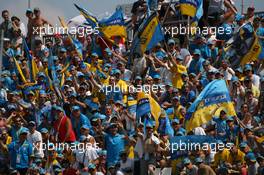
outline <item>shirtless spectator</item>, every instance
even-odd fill
[[[31,9],[27,9],[26,14],[27,19],[28,17],[27,30],[27,40],[28,42],[31,41],[31,36],[33,31],[32,27],[33,15],[33,11]]]
[[[36,36],[40,36],[44,34],[45,30],[44,28],[45,24],[51,26],[52,26],[48,21],[41,17],[41,13],[40,9],[36,7],[35,9],[34,7],[34,13],[35,17],[32,20],[32,33],[28,35],[31,35],[32,36],[31,41],[32,42],[34,43],[35,39]]]

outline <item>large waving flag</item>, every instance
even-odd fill
[[[157,45],[157,43],[163,40],[164,40],[164,34],[161,26],[158,19],[157,13],[153,13],[143,24],[144,25],[140,26],[139,30],[135,39],[138,40],[139,40],[140,48],[141,53],[143,53],[148,50],[152,49],[153,47]]]
[[[248,63],[257,60],[260,56],[262,52],[262,48],[260,44],[260,43],[251,23],[247,23],[240,27],[240,28],[237,33],[235,33],[233,37],[227,42],[227,44],[224,49],[226,57],[229,61],[230,62],[232,67],[237,68],[235,67],[243,66]]]
[[[25,53],[28,60],[29,67],[31,79],[32,82],[35,82],[36,80],[37,75],[39,71],[39,70],[35,61],[30,53],[30,52],[25,39],[23,37],[23,44]]]
[[[186,122],[186,128],[187,132],[191,131],[191,130],[204,124],[211,120],[214,114],[212,114],[216,109],[220,107],[224,109],[227,113],[227,115],[236,115],[236,113],[232,102],[229,93],[225,80],[214,80],[207,85],[192,104],[187,111]]]
[[[98,27],[98,21],[96,17],[94,16],[89,12],[85,9],[84,9],[76,4],[73,5],[80,11],[81,15],[83,15],[88,23],[92,26],[92,28]]]
[[[104,34],[104,36],[108,38],[112,38],[114,36],[120,36],[124,38],[128,37],[127,36],[127,34],[124,20],[123,13],[121,8],[117,8],[113,15],[106,19],[101,20],[99,23],[100,27],[100,31]]]
[[[161,114],[161,108],[160,106],[150,95],[143,92],[138,92],[137,99],[137,105],[136,114],[137,118],[141,117],[149,113],[154,117],[156,125],[155,126],[156,130],[159,126],[159,118]]]

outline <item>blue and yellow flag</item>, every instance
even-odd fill
[[[191,130],[204,124],[211,120],[214,114],[213,112],[219,107],[223,109],[228,113],[226,114],[232,116],[236,115],[236,113],[232,102],[231,99],[225,80],[214,80],[207,85],[192,104],[187,111],[187,115],[185,121],[187,122],[185,123],[187,132],[191,131]]]
[[[114,36],[119,36],[125,38],[127,37],[127,33],[124,20],[123,13],[121,8],[116,9],[116,10],[113,15],[106,19],[102,19],[99,23],[100,27],[100,31],[104,34],[105,37],[110,38]]]
[[[202,9],[203,0],[180,0],[180,10],[182,15],[186,15],[194,18],[197,16],[198,17],[203,15],[203,7]]]
[[[140,49],[141,53],[145,53],[144,52],[149,50],[156,46],[158,42],[164,40],[164,36],[161,25],[160,24],[158,18],[157,13],[153,13],[143,24],[140,28],[138,32],[138,34],[135,39],[139,38]]]
[[[98,27],[98,22],[97,18],[92,15],[85,9],[84,9],[76,4],[73,5],[80,11],[81,15],[83,15],[88,23],[92,26],[92,28]]]
[[[37,73],[38,75],[39,70],[35,61],[30,53],[30,52],[25,39],[23,37],[23,44],[25,53],[28,60],[29,70],[30,71],[31,81],[34,82],[36,81]]]
[[[161,114],[161,108],[160,106],[150,95],[143,92],[138,92],[137,99],[137,107],[136,112],[137,112],[136,116],[138,117],[142,117],[142,116],[147,114],[150,113],[154,117],[156,125],[155,126],[156,130],[159,126],[159,118]]]

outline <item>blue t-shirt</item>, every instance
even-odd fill
[[[10,59],[11,61],[11,58],[15,56],[15,53],[13,49],[9,48],[6,50],[6,54],[8,55],[3,54],[3,69],[6,70],[11,70],[12,65],[11,64]]]
[[[80,117],[78,122],[78,124],[76,119],[75,117],[71,115],[71,119],[72,125],[76,135],[77,139],[79,138],[81,134],[80,131],[80,130],[83,125],[87,125],[91,130],[91,125],[90,121],[84,114],[80,114]]]
[[[191,61],[188,71],[188,73],[193,73],[198,74],[198,73],[203,71],[203,63],[205,60],[205,59],[200,57],[198,60],[194,59]]]
[[[125,146],[124,135],[116,134],[115,136],[111,134],[107,134],[105,135],[105,139],[107,154],[107,163],[111,164],[112,163],[117,163],[119,160],[120,152],[124,150],[125,148]]]
[[[14,141],[8,145],[8,149],[11,160],[11,167],[14,168],[28,168],[29,166],[30,157],[32,154],[33,146],[26,140],[25,140],[22,145],[19,141]]]

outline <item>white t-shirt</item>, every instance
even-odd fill
[[[29,133],[27,137],[28,142],[32,144],[33,146],[33,152],[35,156],[39,156],[43,158],[44,156],[42,144],[42,137],[41,133],[35,130],[34,133]],[[40,148],[38,149],[33,145],[36,145],[37,142],[40,142]]]

